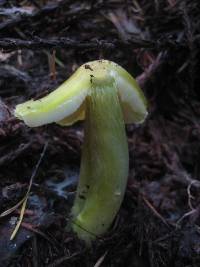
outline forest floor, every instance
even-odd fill
[[[132,0],[105,0],[87,1],[67,0],[63,1],[27,0],[20,1],[0,0],[0,229],[0,266],[40,267],[71,266],[89,266],[184,267],[200,267],[200,95],[199,91],[200,71],[200,2],[196,0]],[[148,100],[149,106],[149,116],[143,125],[127,125],[127,134],[129,143],[130,165],[128,186],[122,206],[109,232],[94,242],[91,248],[87,248],[72,232],[64,230],[68,221],[78,178],[83,137],[83,124],[79,123],[72,127],[62,127],[53,124],[32,129],[14,117],[13,112],[15,105],[31,98],[38,98],[53,90],[71,75],[74,70],[83,63],[98,59],[107,59],[118,63],[129,71],[138,81]],[[30,191],[22,222],[13,240],[10,239],[19,217],[22,207],[22,201],[30,184]],[[17,203],[21,204],[12,209]]]

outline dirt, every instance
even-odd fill
[[[52,266],[89,266],[186,267],[200,267],[200,96],[199,92],[200,62],[200,4],[198,0],[157,0],[125,1],[119,0],[77,1],[33,0],[18,1],[0,0],[0,171],[0,215],[21,201],[26,193],[32,176],[31,190],[21,225],[13,241],[10,238],[19,217],[21,206],[0,219],[0,266],[31,266],[35,267]],[[143,125],[127,125],[127,136],[129,144],[130,164],[129,179],[125,197],[121,208],[111,228],[105,236],[98,238],[89,249],[67,227],[78,179],[83,137],[83,124],[79,123],[71,127],[63,127],[52,125],[31,129],[15,118],[13,112],[16,105],[28,99],[41,97],[54,89],[71,75],[76,68],[86,61],[105,58],[117,62],[129,71],[138,81],[148,100],[149,106],[149,116]]]

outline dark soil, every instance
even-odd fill
[[[200,71],[200,0],[109,0],[87,1],[67,0],[63,1],[31,0],[18,1],[0,0],[0,181],[0,213],[10,209],[22,199],[27,191],[31,176],[36,170],[37,162],[41,159],[38,170],[34,176],[30,194],[22,223],[14,241],[9,240],[20,212],[21,207],[4,217],[0,218],[0,266],[24,267],[87,266],[184,267],[200,267],[200,95],[199,91]],[[70,232],[65,230],[68,221],[78,177],[83,137],[82,124],[64,128],[54,125],[30,129],[21,122],[14,118],[13,112],[15,105],[28,99],[41,97],[57,87],[63,81],[80,65],[88,61],[103,58],[117,62],[125,68],[137,78],[149,102],[149,116],[143,125],[126,127],[129,142],[130,162],[129,182],[123,204],[111,229],[104,237],[97,239],[89,249]]]

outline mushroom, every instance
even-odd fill
[[[63,126],[70,125],[79,120],[85,120],[84,142],[83,147],[81,164],[80,177],[75,199],[72,209],[72,227],[80,239],[89,243],[97,237],[103,235],[110,227],[119,209],[123,199],[126,187],[129,167],[129,161],[128,148],[125,129],[125,123],[142,123],[147,115],[146,101],[142,92],[133,77],[124,69],[117,64],[107,60],[97,60],[85,64],[78,68],[74,74],[53,92],[37,101],[31,100],[16,106],[15,112],[15,116],[24,121],[28,126],[33,127],[55,122]]]

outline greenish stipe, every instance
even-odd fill
[[[127,182],[129,164],[127,140],[125,130],[122,112],[120,105],[116,87],[114,82],[110,80],[107,82],[94,82],[86,101],[86,109],[85,136],[81,166],[80,180],[74,205],[72,210],[73,222],[72,227],[79,237],[89,243],[98,236],[105,233],[112,223],[119,209],[124,196]]]

